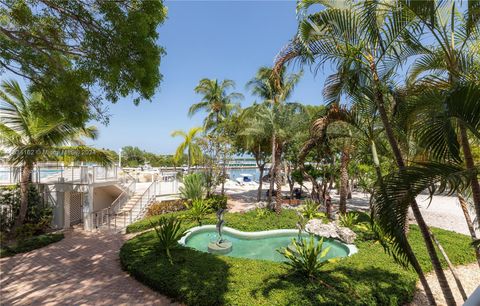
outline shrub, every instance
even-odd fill
[[[186,233],[186,232],[181,229],[181,220],[171,217],[169,218],[160,218],[157,223],[153,227],[159,240],[159,245],[161,249],[165,251],[166,255],[170,262],[173,266],[173,260],[171,256],[170,250],[174,248],[178,245],[178,240],[182,238]]]
[[[324,213],[319,212],[320,204],[315,202],[315,201],[308,199],[304,201],[304,206],[301,212],[304,218],[308,220],[315,219],[313,218],[325,217]]]
[[[200,173],[194,173],[184,176],[183,183],[184,186],[182,186],[178,189],[183,199],[191,200],[192,201],[196,199],[203,199],[205,192],[205,183],[203,175]]]
[[[339,218],[339,222],[341,226],[351,228],[358,223],[358,214],[355,212],[348,212],[344,214],[340,214]]]
[[[209,204],[206,200],[196,199],[195,201],[194,199],[187,213],[188,213],[188,218],[198,223],[199,227],[200,226],[202,225],[202,221],[211,210]]]
[[[186,206],[184,200],[167,200],[165,201],[157,202],[150,205],[147,211],[147,212],[146,216],[149,217],[157,215],[184,210],[186,209]]]
[[[322,250],[323,244],[323,238],[316,244],[312,235],[309,240],[305,239],[305,238],[297,242],[295,238],[292,239],[292,244],[293,245],[278,251],[289,260],[285,263],[288,265],[295,271],[309,278],[313,278],[318,272],[320,268],[330,260],[323,260],[330,250],[330,246]]]
[[[13,256],[13,255],[26,252],[43,247],[52,243],[60,241],[64,238],[64,233],[52,233],[50,234],[45,234],[33,237],[20,241],[19,241],[14,245],[7,246],[5,245],[0,248],[0,257]]]
[[[227,196],[225,195],[220,195],[212,194],[207,198],[209,206],[210,206],[212,210],[216,211],[220,209],[226,209],[227,207]]]
[[[0,213],[0,231],[1,231],[11,238],[15,238],[18,234],[19,239],[26,239],[34,235],[38,235],[44,233],[50,226],[53,216],[52,208],[46,205],[45,204],[40,194],[33,184],[29,186],[28,203],[27,213],[23,225],[12,232],[13,227],[15,220],[19,213],[20,207],[20,189],[18,185],[14,185],[0,188],[0,202],[1,206]]]

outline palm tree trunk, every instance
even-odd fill
[[[475,173],[473,176],[472,174],[471,182],[472,196],[474,204],[476,214],[479,227],[480,227],[480,185],[478,179],[478,174],[477,176],[475,167],[468,139],[467,131],[463,123],[460,123],[460,133],[462,149],[464,154],[465,162],[467,170],[469,170]]]
[[[225,187],[224,189],[225,184],[226,172],[226,164],[225,166],[226,160],[226,148],[223,155],[222,176],[221,193],[222,197],[223,196],[225,192]]]
[[[261,201],[261,197],[262,191],[263,179],[262,181],[264,170],[265,164],[261,164],[263,165],[259,166],[260,179],[259,180],[259,185],[257,193],[257,201]]]
[[[444,250],[442,246],[431,231],[430,230],[430,235],[444,258],[449,268],[449,269],[453,276],[464,301],[468,300],[467,299],[467,296],[462,284],[456,272],[456,270],[452,264],[448,256]]]
[[[349,161],[349,155],[347,151],[343,150],[342,152],[340,168],[340,184],[339,189],[340,193],[339,210],[341,214],[345,214],[346,212],[346,203],[348,192],[348,171],[347,169]]]
[[[27,213],[28,207],[28,192],[31,174],[32,173],[33,165],[29,163],[25,163],[22,169],[20,185],[20,207],[19,214],[16,219],[14,228],[19,228],[24,222]]]
[[[465,217],[465,218],[472,240],[473,241],[477,240],[477,238],[472,220],[471,220],[469,212],[467,203],[464,198],[461,194],[457,194],[461,208]],[[480,267],[480,250],[476,248],[475,249],[475,253],[479,267]]]
[[[448,305],[455,305],[455,300],[442,267],[437,253],[436,252],[434,245],[430,236],[428,228],[425,222],[415,199],[412,199],[410,206],[411,206],[413,213],[418,225],[425,243],[427,250],[436,274],[445,299]],[[379,88],[377,88],[375,98],[382,123],[385,129],[386,135],[394,155],[398,167],[401,170],[405,168],[405,164],[399,147],[387,114],[384,105],[383,95]]]
[[[270,184],[269,188],[268,199],[268,206],[271,207],[273,190],[274,189],[275,169],[274,170],[275,160],[276,138],[276,137],[274,133],[272,136],[272,148],[271,167],[269,173]]]
[[[282,144],[278,141],[277,144],[275,152],[275,166],[274,164],[275,180],[276,186],[275,209],[276,213],[280,213],[281,211],[282,199],[282,176],[280,175],[281,171],[280,166],[281,166]]]

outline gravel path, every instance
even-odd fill
[[[477,263],[463,266],[457,266],[456,269],[462,284],[468,297],[480,284],[480,270]],[[427,280],[430,285],[438,305],[446,305],[446,303],[434,273],[429,273],[427,276]],[[421,306],[428,305],[428,302],[421,284],[418,284],[414,299],[408,306]],[[464,301],[463,300],[450,271],[446,271],[448,281],[451,287],[457,303],[458,305],[462,305]]]

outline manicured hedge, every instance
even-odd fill
[[[296,223],[298,220],[295,210],[284,209],[279,215],[265,210],[263,215],[259,214],[257,210],[244,213],[226,213],[224,217],[225,221],[225,226],[232,227],[244,231],[256,231],[278,229],[287,229],[296,228]],[[128,226],[126,230],[127,233],[133,233],[142,231],[151,228],[153,222],[154,225],[162,216],[175,216],[181,218],[186,218],[188,212],[184,211],[177,212],[166,214],[149,217],[138,221]],[[215,224],[217,220],[215,213],[210,213],[202,223],[203,224]],[[190,228],[196,226],[195,222],[185,219],[184,224],[185,228]]]
[[[188,305],[401,305],[412,300],[417,280],[414,270],[401,268],[386,254],[379,243],[372,241],[358,241],[359,253],[334,263],[326,264],[319,279],[310,281],[291,273],[283,263],[218,256],[183,247],[173,250],[174,263],[173,267],[158,248],[156,236],[151,231],[142,234],[126,242],[119,253],[123,267],[137,279],[159,292]],[[272,214],[260,219],[253,212],[244,214],[227,214],[228,226],[243,230],[265,230],[275,228],[294,228],[295,222],[294,212],[285,211],[279,216]],[[432,229],[455,265],[474,262],[475,258],[469,246],[470,237],[439,229]],[[409,235],[409,239],[425,271],[431,271],[431,266],[417,227],[412,225]]]
[[[62,233],[55,233],[51,234],[45,234],[37,236],[32,237],[16,244],[11,246],[2,246],[0,249],[0,257],[12,256],[16,254],[23,253],[46,246],[52,243],[57,242],[63,239],[65,235]]]

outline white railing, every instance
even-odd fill
[[[105,182],[119,180],[118,167],[85,166],[35,166],[32,171],[31,176],[31,182],[39,184],[53,184],[62,181],[66,183],[83,184],[88,184],[100,182]],[[2,166],[0,169],[0,184],[7,184],[12,185],[20,182],[21,172],[21,167],[11,166]]]

